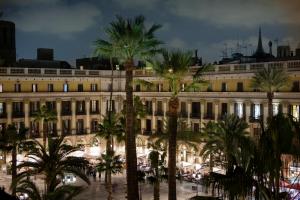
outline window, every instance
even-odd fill
[[[97,90],[97,84],[91,84],[91,90],[92,92],[96,92]]]
[[[3,114],[4,114],[4,103],[2,102],[0,102],[0,115]]]
[[[32,92],[37,92],[38,91],[38,87],[37,84],[32,84]]]
[[[181,91],[183,91],[184,93],[185,89],[185,84],[183,82],[181,85]]]
[[[162,92],[163,90],[163,84],[160,83],[156,85],[156,91],[158,92]]]
[[[112,91],[112,84],[108,84],[108,91]]]
[[[17,83],[16,85],[15,83],[15,92],[21,92],[21,84]]]
[[[237,85],[237,92],[243,92],[243,83],[242,82],[238,82]]]
[[[96,120],[92,120],[91,125],[91,132],[97,132],[98,130],[98,121]]]
[[[91,112],[95,113],[96,112],[98,111],[97,106],[98,108],[98,101],[96,100],[92,100],[91,103]]]
[[[210,83],[207,88],[207,92],[212,92],[213,91],[212,86],[212,84]]]
[[[261,115],[261,105],[259,104],[254,104],[254,114],[253,112],[254,116],[253,114],[254,119],[259,119]]]
[[[194,122],[193,127],[194,132],[199,132],[200,128],[199,123],[195,123]]]
[[[140,92],[141,90],[141,88],[139,84],[137,84],[136,87],[136,92]]]
[[[34,114],[38,111],[39,107],[39,102],[35,101],[36,102],[30,102],[30,113],[33,114]]]
[[[54,90],[53,84],[48,84],[48,92],[53,92]]]
[[[4,92],[3,91],[3,86],[4,85],[0,84],[0,93]]]
[[[244,107],[243,103],[239,102],[237,103],[235,103],[235,113],[239,118],[243,118],[244,114]]]
[[[221,106],[221,115],[222,117],[228,114],[226,113],[228,112],[227,109],[227,103],[222,103]]]
[[[279,112],[279,103],[273,103],[273,116],[277,115]]]
[[[299,105],[292,105],[291,108],[291,115],[297,120],[299,120]]]
[[[292,88],[292,92],[299,92],[300,91],[299,87],[300,89],[299,85],[299,81],[294,81],[293,84]]]
[[[205,117],[210,118],[212,118],[213,114],[212,112],[213,106],[214,105],[210,102],[208,102],[207,105],[207,116]]]
[[[83,84],[78,84],[78,92],[83,92]]]
[[[63,87],[63,91],[66,92],[70,91],[69,90],[69,87],[67,83],[64,83]]]
[[[114,112],[115,112],[115,100],[112,100],[111,111]],[[110,102],[111,101],[107,100],[106,105],[106,110],[108,113],[110,106]],[[125,105],[125,104],[124,103],[124,105]]]
[[[77,101],[77,113],[83,113],[85,110],[85,102],[83,101]]]
[[[78,119],[77,122],[77,133],[79,134],[83,134],[84,132],[84,123],[83,119]]]
[[[226,83],[222,83],[221,90],[222,92],[226,92],[227,90],[227,84]]]
[[[151,115],[152,115],[152,101],[146,101],[146,112]]]

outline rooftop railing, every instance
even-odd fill
[[[25,76],[25,75],[30,76],[36,76],[34,75],[43,76],[60,76],[64,77],[66,76],[83,77],[81,76],[88,77],[111,77],[111,70],[91,70],[69,69],[63,69],[41,68],[24,68],[4,67],[0,67],[0,76],[6,75]],[[218,65],[214,65],[204,74],[218,74],[241,73],[252,73],[263,68],[268,66],[273,67],[286,69],[288,71],[300,71],[300,60],[288,60],[290,61],[285,61],[253,63],[231,64]],[[150,69],[138,69],[134,71],[134,77],[147,77],[156,76],[154,72]],[[114,77],[125,77],[125,71],[114,71]],[[191,66],[189,70],[190,70],[190,75],[194,74],[200,66]]]

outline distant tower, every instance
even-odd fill
[[[11,66],[16,60],[16,55],[15,36],[15,24],[12,22],[0,20],[0,53],[1,65],[6,66]]]
[[[272,55],[272,41],[269,41],[268,45],[269,47],[269,53],[271,57]]]
[[[256,51],[253,55],[252,57],[260,59],[258,58],[265,58],[266,56],[266,55],[263,48],[262,41],[261,32],[261,28],[259,28],[259,34],[258,43]]]

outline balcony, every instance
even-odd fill
[[[190,116],[191,118],[196,119],[200,119],[201,115],[200,113],[191,113]]]
[[[148,115],[152,115],[153,113],[152,109],[146,109],[146,114]]]
[[[155,116],[163,116],[164,114],[162,110],[158,110],[155,112]]]
[[[100,114],[100,111],[98,110],[94,110],[90,109],[90,114],[93,114],[91,115],[96,114]]]
[[[62,110],[61,115],[64,116],[71,116],[72,114],[71,110]]]
[[[178,114],[179,117],[182,118],[187,118],[188,117],[188,113],[185,111],[180,111]]]
[[[252,123],[260,123],[263,119],[263,115],[257,117],[251,116],[249,118],[249,122]]]
[[[85,110],[81,110],[83,111],[76,111],[76,115],[86,115],[86,114]]]
[[[143,135],[148,135],[146,136],[152,135],[152,131],[150,130],[143,130]]]
[[[204,116],[204,119],[209,120],[213,120],[214,119],[214,115],[211,113],[207,114]]]
[[[62,135],[65,136],[72,135],[71,129],[65,128],[63,129],[62,130]]]
[[[12,116],[14,118],[23,118],[24,116],[24,112],[20,111],[13,111]]]

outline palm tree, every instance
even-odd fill
[[[97,41],[97,49],[106,55],[115,55],[123,64],[126,71],[126,82],[125,86],[126,96],[126,154],[127,180],[127,185],[132,187],[127,187],[127,191],[128,199],[138,199],[138,190],[137,175],[136,162],[137,164],[135,137],[133,123],[134,125],[134,117],[132,112],[133,108],[133,89],[132,85],[134,65],[134,60],[149,59],[159,51],[158,46],[162,43],[154,37],[154,32],[162,26],[158,25],[153,25],[148,30],[145,26],[145,18],[142,16],[138,16],[133,19],[127,19],[117,16],[117,20],[111,23],[109,27],[105,31],[109,38],[109,41],[101,40]]]
[[[7,152],[11,152],[12,161],[11,162],[11,169],[12,181],[16,180],[17,174],[17,150],[20,145],[22,142],[22,141],[26,139],[26,136],[28,129],[24,128],[26,127],[21,126],[19,130],[13,125],[10,124],[4,133],[1,133],[0,146],[0,147],[4,152],[6,155]],[[12,187],[12,195],[16,195],[16,188],[14,187]],[[5,155],[5,160],[6,160],[6,156]]]
[[[96,166],[98,170],[100,173],[104,171],[106,172],[108,171],[113,174],[122,173],[123,166],[123,162],[121,160],[121,156],[119,155],[115,155],[114,152],[109,153],[111,154],[102,154],[102,155],[100,163]],[[112,187],[111,176],[108,176],[106,188],[108,193],[108,197],[107,198],[108,200],[112,200]]]
[[[179,103],[178,94],[182,91],[181,85],[184,81],[184,77],[188,76],[189,68],[192,64],[192,53],[188,52],[177,51],[171,52],[164,50],[162,53],[163,58],[163,62],[157,62],[153,64],[153,68],[156,74],[168,82],[172,95],[169,101],[169,108],[168,129],[169,133],[168,150],[168,182],[169,186],[168,199],[171,200],[176,200],[176,147],[177,129],[178,113]],[[199,88],[203,82],[200,78],[201,76],[199,72],[198,75],[186,88],[188,90],[192,88]]]
[[[57,189],[58,183],[61,183],[65,173],[71,173],[80,178],[84,181],[89,184],[89,179],[85,174],[83,168],[88,164],[87,160],[81,157],[77,157],[71,156],[75,151],[79,150],[79,147],[74,147],[63,143],[64,137],[62,136],[58,138],[53,138],[49,137],[48,142],[48,149],[43,145],[36,140],[28,141],[27,144],[33,146],[29,151],[27,156],[28,160],[21,163],[17,168],[25,171],[18,174],[17,181],[13,182],[13,186],[17,186],[19,181],[29,176],[36,175],[43,175],[44,179],[45,187],[44,195],[48,195],[52,193]]]
[[[109,115],[104,117],[103,122],[99,124],[99,132],[96,133],[96,137],[100,137],[105,139],[106,141],[106,152],[107,156],[112,156],[114,150],[113,147],[113,138],[116,137],[118,141],[121,141],[123,138],[124,129],[121,123],[120,119],[119,115],[118,117],[115,113],[110,113]],[[111,172],[109,171],[110,169],[111,168],[107,167],[107,171],[105,173],[105,181],[107,184],[107,181],[111,181]],[[108,162],[105,163],[109,164]]]
[[[57,117],[56,112],[52,110],[49,110],[46,105],[42,105],[36,113],[34,113],[34,117],[35,121],[37,121],[41,122],[42,128],[43,143],[44,147],[46,145],[46,141],[49,135],[48,136],[48,131],[45,131],[44,128],[45,122],[47,125],[49,121],[50,122],[56,121]]]
[[[150,165],[153,172],[153,176],[148,177],[147,179],[150,183],[154,185],[153,190],[153,199],[155,200],[159,200],[160,198],[160,182],[162,179],[163,175],[164,161],[165,161],[166,153],[164,149],[157,145],[152,145],[153,149],[149,154]],[[162,155],[159,150],[163,151]]]
[[[215,127],[215,132],[211,132],[205,137],[206,142],[203,147],[200,153],[204,159],[208,158],[211,154],[216,155],[223,155],[224,159],[226,160],[222,163],[226,169],[226,174],[233,172],[234,167],[237,163],[236,155],[241,153],[241,144],[247,139],[249,135],[247,131],[248,125],[246,122],[235,115],[229,115],[224,117],[224,121],[219,121],[216,128]]]
[[[259,89],[259,90],[267,93],[268,105],[268,118],[272,117],[273,115],[273,104],[272,106],[274,96],[274,92],[275,92],[287,86],[288,84],[289,79],[287,74],[285,70],[268,66],[267,68],[264,68],[255,73],[255,75],[253,76],[251,84],[253,89]]]

